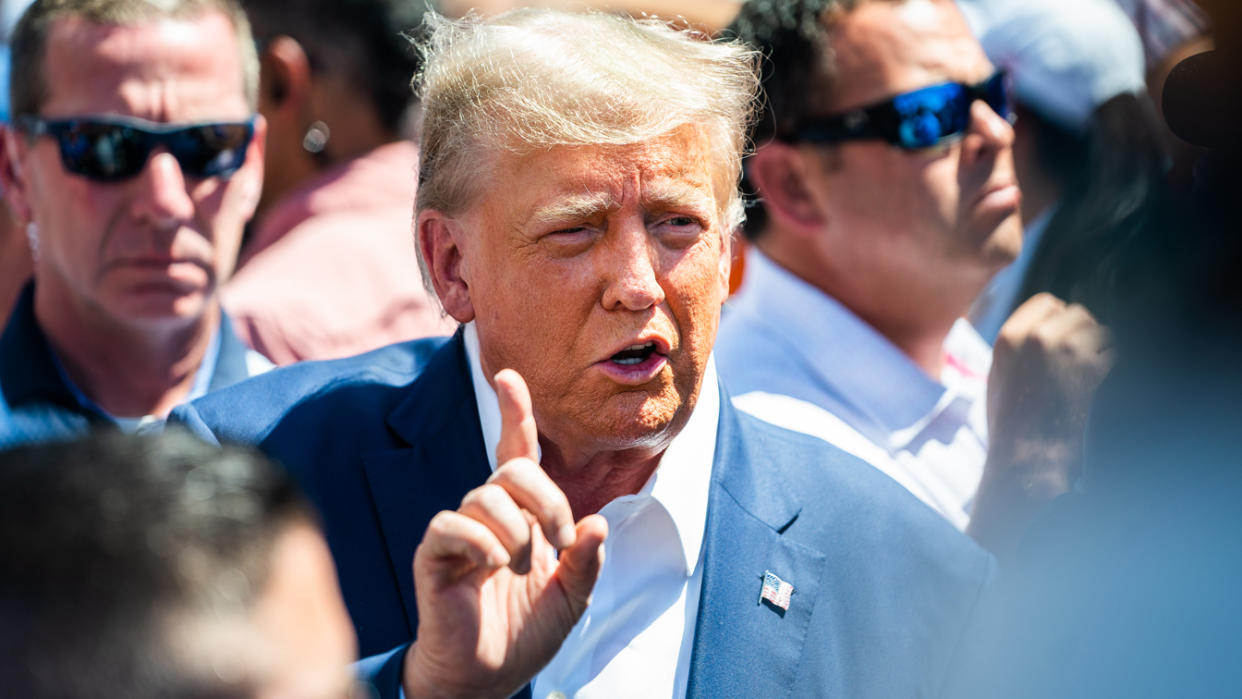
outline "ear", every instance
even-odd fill
[[[241,171],[233,176],[243,178],[237,184],[240,188],[241,205],[244,210],[244,220],[248,221],[253,217],[260,200],[264,179],[265,156],[267,132],[267,121],[261,114],[255,116],[254,134],[246,153],[246,161]]]
[[[12,212],[17,221],[24,224],[32,219],[32,210],[28,198],[24,164],[27,148],[23,135],[9,125],[0,126],[0,186]]]
[[[464,232],[460,223],[456,220],[437,210],[429,209],[421,212],[416,222],[419,249],[437,295],[446,312],[460,323],[470,322],[475,316],[468,280],[464,273],[464,259],[462,247]]]
[[[809,187],[809,168],[801,152],[794,146],[778,141],[771,141],[758,147],[748,163],[748,175],[762,198],[766,213],[777,224],[794,232],[806,235],[814,234],[827,223],[827,215]]]
[[[260,84],[260,111],[271,120],[280,123],[288,121],[299,121],[310,96],[311,73],[309,59],[301,45],[293,38],[281,35],[268,42],[261,57]]]

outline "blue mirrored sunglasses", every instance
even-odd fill
[[[834,143],[852,140],[883,140],[898,147],[909,150],[928,148],[960,137],[970,126],[972,104],[977,100],[982,100],[1001,117],[1012,122],[1013,112],[1004,71],[998,71],[982,82],[974,85],[952,82],[932,85],[897,95],[887,100],[838,114],[814,119],[795,131],[792,142]]]
[[[122,116],[90,116],[56,119],[46,119],[31,115],[19,115],[14,123],[32,136],[50,135],[57,140],[63,165],[67,171],[98,181],[111,182],[130,178],[140,174],[155,147],[162,146],[173,155],[185,175],[193,177],[229,177],[241,167],[254,132],[254,118],[235,122],[207,122],[187,124],[169,124]]]

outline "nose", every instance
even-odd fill
[[[641,311],[663,303],[665,294],[657,276],[656,264],[657,254],[651,238],[643,225],[632,225],[617,234],[613,245],[607,246],[608,253],[603,260],[603,276],[607,281],[602,300],[604,308],[608,310]]]
[[[184,222],[193,219],[195,207],[179,164],[171,153],[161,149],[153,153],[138,178],[137,186],[138,190],[133,201],[133,213],[138,222],[160,230],[174,229]]]
[[[978,147],[985,151],[1000,151],[1011,147],[1014,139],[1014,133],[1012,125],[982,100],[975,100],[971,107],[968,139],[973,135],[978,142]]]

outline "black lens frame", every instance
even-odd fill
[[[888,99],[838,114],[815,118],[794,131],[793,137],[785,140],[792,142],[828,144],[854,140],[882,140],[905,150],[918,150],[937,146],[961,137],[969,127],[971,106],[977,100],[982,100],[998,115],[1013,123],[1013,110],[1005,70],[998,70],[988,78],[976,84],[953,82],[939,83],[896,95]],[[951,123],[945,124],[938,119],[942,115],[912,114],[905,107],[935,93],[945,92],[947,88],[956,88],[957,92],[951,95],[953,111],[946,115]],[[914,117],[935,118],[939,128],[935,137],[921,137],[913,132],[911,121]]]
[[[175,157],[184,175],[201,178],[212,177],[228,178],[244,164],[246,151],[254,136],[254,116],[242,121],[218,122],[170,123],[153,122],[139,118],[114,115],[48,119],[33,115],[20,115],[14,120],[17,126],[32,136],[50,135],[57,140],[63,166],[69,172],[101,182],[116,182],[134,177],[141,173],[155,148],[163,146]]]

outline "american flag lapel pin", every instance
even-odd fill
[[[761,604],[765,600],[773,606],[779,609],[782,613],[788,610],[794,588],[792,584],[782,579],[770,571],[765,570],[760,595],[757,604]]]

